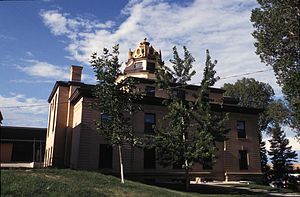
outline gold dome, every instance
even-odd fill
[[[158,68],[164,64],[163,60],[162,62],[161,52],[154,49],[147,40],[146,37],[139,45],[134,51],[129,50],[128,55],[128,61],[126,62],[126,66],[124,72],[125,75],[143,78],[155,79],[155,72]]]
[[[156,51],[150,44],[151,43],[147,42],[147,38],[146,37],[134,51],[129,50],[129,61],[132,58],[136,59],[141,58],[145,58],[155,60],[161,60],[161,52]]]

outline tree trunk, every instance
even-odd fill
[[[184,163],[185,162],[184,166],[185,170],[185,175],[186,187],[186,191],[190,190],[189,189],[190,180],[189,179],[189,170],[188,161],[186,157],[185,159]],[[186,128],[184,128],[185,122],[184,123],[184,119],[182,116],[181,121],[183,127],[182,132],[182,137],[184,144],[184,153],[188,152],[187,151],[187,149],[186,145],[187,147],[186,134]]]
[[[120,167],[121,181],[121,183],[124,183],[124,180],[123,167],[122,154],[121,145],[118,146],[119,151],[119,155]]]
[[[186,187],[186,191],[189,191],[190,180],[189,177],[189,170],[186,166],[185,171],[185,176],[186,186],[185,184]]]

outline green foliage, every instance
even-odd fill
[[[183,97],[179,96],[178,91],[184,91],[195,71],[191,70],[194,59],[184,46],[184,57],[182,60],[179,56],[176,47],[173,48],[174,55],[174,59],[169,61],[173,64],[173,70],[166,67],[160,68],[157,73],[158,87],[167,91],[169,96],[164,103],[167,105],[168,111],[163,121],[168,123],[167,125],[162,123],[156,130],[156,134],[154,137],[153,142],[157,148],[158,158],[161,164],[165,166],[181,166],[186,172],[186,178],[188,183],[188,172],[195,162],[200,163],[207,159],[214,158],[216,150],[215,140],[224,141],[225,125],[227,119],[224,115],[213,113],[210,108],[209,99],[209,86],[213,86],[216,81],[214,68],[216,61],[212,62],[208,51],[203,77],[200,88],[195,96],[195,101],[188,101]]]
[[[265,115],[266,113],[266,118],[265,118],[269,124],[269,128],[268,126],[269,131],[266,133],[271,133],[270,130],[271,128],[275,126],[275,124],[279,123],[283,125],[290,125],[290,120],[291,122],[290,116],[290,112],[285,103],[281,100],[275,100],[271,102],[270,102],[266,109]]]
[[[270,135],[273,130],[275,125],[279,123],[284,125],[288,125],[290,120],[289,117],[290,112],[284,103],[280,100],[273,100],[274,92],[272,88],[269,84],[257,81],[252,78],[244,78],[236,81],[234,84],[224,84],[224,89],[226,90],[225,95],[233,97],[239,100],[239,105],[244,107],[248,107],[259,108],[264,109],[264,112],[260,114],[259,119],[259,136],[260,148],[261,166],[263,174],[263,179],[264,183],[268,183],[270,180],[270,169],[268,165],[267,166],[268,161],[267,154],[264,141],[262,141],[262,132],[265,132]]]
[[[261,82],[257,81],[253,78],[243,78],[239,80],[237,80],[234,84],[226,83],[225,82],[224,87],[223,87],[226,91],[224,95],[233,97],[239,100],[239,105],[245,107],[250,107],[257,108],[266,109],[270,102],[273,101],[274,91],[272,87],[268,84]]]
[[[269,154],[271,157],[271,162],[273,166],[272,168],[271,181],[275,181],[281,183],[281,186],[287,187],[290,182],[291,178],[288,172],[292,169],[292,162],[295,162],[297,158],[297,153],[291,149],[293,147],[289,146],[288,147],[289,142],[279,124],[276,124],[272,130],[272,137],[269,141],[271,145],[270,148]]]
[[[126,78],[122,80],[116,81],[122,73],[120,70],[121,65],[118,58],[119,53],[117,44],[113,49],[111,54],[108,49],[103,49],[103,54],[99,58],[96,53],[92,55],[92,59],[91,63],[97,78],[97,84],[93,90],[93,94],[95,97],[92,107],[107,116],[107,120],[97,120],[96,122],[98,130],[114,145],[122,145],[125,141],[135,146],[139,140],[134,136],[134,132],[130,122],[131,118],[130,116],[136,109],[135,102],[141,98],[137,93],[134,80],[131,78]]]
[[[268,164],[267,151],[265,145],[266,145],[265,141],[262,141],[262,137],[261,132],[259,136],[260,150],[260,156],[261,164],[261,168],[263,175],[263,180],[262,180],[264,184],[268,184],[270,181],[270,166]]]
[[[173,64],[173,70],[165,66],[160,67],[157,71],[156,73],[157,83],[158,87],[161,88],[166,89],[170,94],[170,90],[172,93],[172,91],[171,87],[175,85],[178,89],[183,88],[187,85],[187,82],[191,80],[192,76],[196,75],[196,71],[194,70],[191,71],[192,67],[192,64],[195,60],[185,46],[183,47],[184,51],[184,59],[180,58],[176,48],[174,45],[173,50],[173,59],[169,61]]]
[[[277,82],[282,86],[283,93],[286,95],[286,99],[289,101],[290,107],[293,112],[291,117],[292,121],[292,125],[298,133],[300,138],[300,41],[300,5],[299,0],[287,0],[283,1],[271,0],[257,0],[257,1],[261,7],[252,10],[251,20],[255,29],[253,36],[257,41],[255,44],[256,48],[256,52],[260,57],[262,62],[266,63],[267,65],[272,66],[277,78]]]
[[[290,113],[284,102],[280,100],[273,100],[274,92],[272,88],[269,84],[257,81],[252,78],[244,78],[236,81],[234,84],[225,83],[223,87],[226,91],[224,95],[233,97],[239,100],[239,105],[245,107],[250,107],[264,109],[264,112],[260,114],[259,121],[259,131],[266,131],[267,134],[270,134],[270,128],[277,122],[288,125],[290,122]]]
[[[122,151],[122,147],[124,143],[128,143],[132,146],[140,145],[140,139],[135,136],[131,121],[130,123],[132,113],[137,109],[135,106],[140,97],[136,90],[135,83],[133,78],[119,78],[122,73],[120,70],[121,65],[118,58],[119,52],[119,46],[117,45],[113,47],[112,54],[109,50],[104,48],[103,53],[99,58],[96,53],[92,55],[92,59],[91,63],[97,78],[97,84],[92,92],[95,98],[91,104],[94,109],[101,112],[101,116],[107,116],[101,120],[96,120],[97,130],[113,145],[117,145],[119,150],[120,173],[121,177],[121,182],[124,183]]]

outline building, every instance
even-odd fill
[[[46,132],[46,128],[36,128],[26,127],[4,126],[0,126],[1,138],[1,168],[4,163],[8,164],[9,163],[32,163],[30,162],[42,163],[44,158],[45,144]]]
[[[47,134],[46,139],[45,166],[67,167],[78,169],[100,170],[106,172],[114,174],[119,174],[119,169],[118,152],[116,148],[110,146],[101,135],[96,132],[95,121],[106,117],[101,117],[101,113],[90,108],[90,104],[93,99],[91,92],[93,85],[88,85],[81,82],[82,67],[76,66],[71,66],[70,81],[57,81],[48,99],[49,105],[49,113]],[[214,166],[203,166],[199,164],[195,165],[190,173],[192,178],[200,177],[212,180],[258,180],[261,174],[258,132],[258,114],[262,111],[258,109],[239,107],[233,99],[223,96],[224,90],[216,88],[210,88],[209,96],[211,100],[212,110],[219,111],[229,112],[229,119],[228,124],[230,131],[226,136],[230,139],[222,143],[217,144],[219,150],[217,154],[217,160]],[[124,73],[119,79],[126,77],[134,77],[139,81],[138,88],[146,94],[142,103],[143,111],[136,112],[133,116],[133,125],[137,135],[142,136],[146,133],[151,131],[151,125],[155,125],[163,117],[166,112],[166,108],[162,103],[163,98],[167,97],[166,92],[155,88],[155,70],[163,64],[161,52],[156,50],[145,40],[134,50],[129,52]],[[155,159],[156,155],[155,151],[146,150],[125,146],[123,151],[125,176],[145,180],[151,180],[166,177],[164,178],[175,179],[185,176],[183,170],[170,167],[162,168]],[[180,96],[184,96],[186,100],[193,100],[193,95],[199,87],[194,85],[189,85],[186,89]]]

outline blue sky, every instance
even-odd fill
[[[83,81],[87,83],[94,83],[95,79],[88,62],[92,52],[101,52],[104,47],[110,47],[117,43],[120,44],[120,58],[122,62],[126,61],[128,48],[134,49],[146,36],[155,49],[161,49],[164,60],[168,66],[174,44],[180,49],[185,45],[191,52],[196,60],[195,67],[198,74],[191,83],[200,83],[205,57],[205,50],[209,48],[212,58],[217,59],[218,63],[216,67],[217,73],[222,79],[215,86],[220,87],[225,83],[234,82],[245,74],[261,70],[267,71],[245,76],[269,83],[274,89],[277,97],[282,97],[281,88],[276,84],[276,80],[272,71],[260,62],[253,45],[254,40],[251,35],[253,29],[249,20],[252,9],[257,5],[255,0],[228,0],[224,1],[216,0],[174,1],[168,0],[133,0],[129,1],[121,0],[87,0],[83,1],[51,0],[38,0],[34,1],[0,1],[0,109],[4,117],[4,125],[46,127],[48,107],[47,99],[56,80],[68,80],[70,65],[82,65],[84,74]],[[300,150],[300,145],[292,138],[294,134],[288,131],[288,136],[294,145],[295,149]],[[230,77],[234,75],[241,76],[239,77]]]

